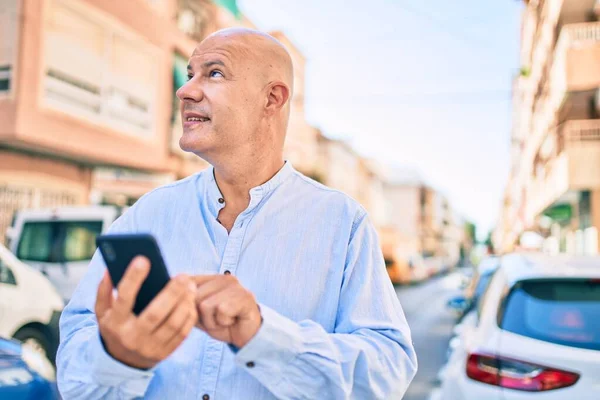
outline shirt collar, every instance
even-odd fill
[[[283,167],[269,180],[263,184],[255,187],[250,190],[250,194],[251,200],[248,209],[255,207],[267,194],[273,191],[287,179],[292,175],[295,170],[290,161],[286,160]],[[209,204],[211,210],[217,214],[225,205],[222,193],[220,191],[216,182],[214,171],[214,166],[210,165],[206,172],[205,177],[207,184]]]

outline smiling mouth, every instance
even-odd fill
[[[188,117],[186,120],[186,122],[206,122],[210,120],[209,118],[201,117]]]
[[[193,129],[197,128],[202,127],[207,123],[210,122],[210,118],[206,117],[198,116],[189,116],[184,119],[183,123],[183,127],[186,129]]]

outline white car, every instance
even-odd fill
[[[568,399],[585,400],[600,400],[600,257],[587,257],[549,256],[537,254],[514,254],[503,257],[477,309],[464,322],[448,362],[441,375],[442,383],[437,398],[444,400],[562,400]]]
[[[63,300],[49,280],[42,274],[20,261],[5,247],[0,244],[0,337],[19,339],[29,348],[42,354],[49,360],[54,362],[59,340],[59,329],[58,325],[61,312],[64,306]]]
[[[64,300],[68,302],[79,282],[86,272],[91,259],[96,249],[95,241],[97,236],[107,231],[109,227],[121,213],[122,209],[111,206],[91,206],[87,207],[71,206],[52,209],[42,209],[20,210],[15,214],[13,223],[7,233],[10,250],[22,261],[41,272],[52,282]]]

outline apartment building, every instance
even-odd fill
[[[595,0],[526,0],[522,18],[520,59],[522,67],[514,80],[513,95],[513,125],[511,137],[511,172],[502,207],[502,215],[494,236],[496,246],[503,251],[510,251],[518,244],[520,235],[528,230],[539,232],[546,238],[545,249],[553,254],[558,252],[596,254],[599,247],[600,205],[600,3]]]
[[[255,27],[231,0],[3,0],[0,4],[0,242],[14,212],[21,208],[92,204],[130,205],[149,190],[206,168],[206,162],[181,150],[178,143],[182,128],[175,91],[187,80],[187,59],[199,41],[218,29],[234,26]],[[274,33],[291,51],[296,71],[296,88],[288,137],[290,158],[303,172],[308,172],[316,154],[316,134],[304,119],[303,101],[305,60],[302,55],[281,32]]]

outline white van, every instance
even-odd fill
[[[22,210],[15,213],[12,225],[7,232],[8,246],[18,259],[26,263],[44,274],[53,283],[64,300],[69,301],[78,283],[85,273],[89,263],[96,249],[95,241],[97,236],[105,232],[124,210],[113,206],[100,206],[82,207],[72,206],[63,208]]]
[[[17,259],[7,248],[0,244],[0,337],[18,339],[54,362],[59,340],[59,322],[60,314],[64,306],[63,300],[51,283],[41,274]]]

